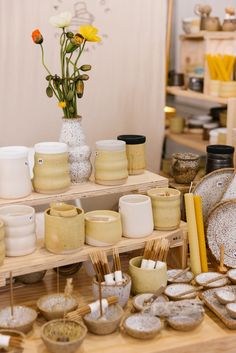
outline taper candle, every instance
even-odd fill
[[[191,269],[195,276],[196,275],[200,273],[201,273],[201,265],[199,249],[198,236],[195,212],[193,194],[191,193],[187,193],[184,195],[185,201],[186,214],[188,230],[188,235],[190,251],[190,259]]]
[[[195,213],[197,226],[198,236],[199,248],[201,264],[201,271],[204,272],[208,272],[207,254],[206,249],[205,237],[202,210],[202,203],[201,196],[195,194],[194,199]]]

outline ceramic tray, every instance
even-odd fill
[[[226,168],[218,170],[208,174],[200,180],[200,181],[195,187],[193,191],[194,195],[200,195],[202,199],[203,217],[205,222],[211,209],[219,202],[220,202],[227,188],[233,177],[234,173],[234,168]]]
[[[218,204],[215,207],[210,213],[208,218],[206,234],[209,248],[218,262],[220,258],[220,245],[224,243],[224,265],[231,267],[236,268],[236,200],[228,200],[230,201],[225,201]]]
[[[215,292],[219,289],[215,288],[214,289],[210,289],[200,294],[200,297],[211,311],[213,311],[228,328],[232,329],[236,329],[236,319],[231,318],[226,309],[225,305],[219,303],[219,302],[215,296]],[[225,286],[224,289],[232,290],[236,295],[236,287],[235,285],[233,286]]]

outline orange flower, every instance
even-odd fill
[[[40,31],[38,30],[40,29],[37,29],[33,31],[32,34],[32,38],[35,44],[41,44],[43,41],[43,37]]]

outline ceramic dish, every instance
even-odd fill
[[[140,339],[150,339],[156,336],[159,331],[160,331],[162,327],[160,319],[150,315],[138,313],[138,314],[131,315],[126,318],[123,323],[123,328],[126,333],[133,337]]]
[[[236,303],[230,303],[226,305],[226,309],[228,313],[232,318],[236,319]]]
[[[21,332],[16,330],[4,329],[0,329],[0,335],[5,335],[13,337],[22,338],[23,340],[27,337]],[[6,350],[5,348],[1,348],[0,346],[0,353],[10,352],[11,353],[21,353],[23,352],[23,348],[10,347]]]
[[[227,277],[221,279],[217,281],[208,284],[204,284],[209,280],[222,276],[220,273],[214,272],[205,272],[207,273],[202,273],[196,276],[195,279],[195,280],[197,284],[206,288],[214,288],[221,287],[227,284],[228,282],[228,281]]]
[[[222,199],[223,195],[226,190],[228,185],[233,177],[234,169],[232,168],[227,168],[223,169],[220,169],[208,174],[199,181],[195,187],[193,191],[194,195],[200,195],[202,199],[202,205],[203,217],[205,223],[209,213],[212,208]]]
[[[234,302],[236,299],[236,295],[230,290],[222,289],[220,289],[215,292],[215,295],[219,302],[224,305],[230,303]]]
[[[227,273],[228,277],[233,284],[236,284],[236,269],[230,269]]]
[[[172,284],[166,287],[165,291],[164,292],[169,298],[173,300],[188,299],[192,299],[196,297],[197,293],[198,292],[195,292],[181,296],[181,299],[179,296],[181,293],[194,289],[194,286],[187,284],[183,284],[179,283],[181,284]]]
[[[44,317],[48,320],[63,318],[64,315],[76,309],[78,305],[77,299],[73,296],[69,296],[67,299],[64,294],[65,293],[54,293],[56,294],[51,294],[42,296],[37,302],[37,306],[40,311]]]
[[[145,309],[146,308],[148,304],[145,304],[145,300],[147,300],[152,297],[153,293],[145,293],[138,295],[133,298],[133,302],[132,302],[134,307],[137,311],[141,311]],[[157,297],[152,303],[157,302],[168,302],[169,300],[167,296],[162,294]]]
[[[178,316],[173,316],[168,318],[167,321],[168,323],[173,329],[183,331],[189,331],[194,329],[198,326],[199,326],[201,322],[202,322],[204,317],[203,315],[194,316],[190,316],[176,315]]]
[[[235,199],[236,197],[236,174],[234,174],[232,179],[228,185],[228,186],[224,194],[223,193],[222,201],[231,199]]]
[[[4,309],[0,310],[0,328],[5,329],[15,329],[19,331],[24,333],[28,333],[32,328],[33,324],[37,317],[37,315],[36,311],[28,307],[24,306],[15,306],[14,305],[13,310],[14,315],[12,319],[11,312],[11,308],[9,307],[5,307]]]
[[[234,268],[236,267],[236,251],[235,247],[236,239],[236,231],[235,233],[236,225],[236,204],[235,200],[228,200],[230,201],[225,201],[218,204],[215,207],[210,213],[208,218],[206,235],[208,243],[209,248],[218,262],[220,259],[220,245],[224,243],[224,265]]]
[[[179,273],[183,271],[182,269],[174,269],[172,270],[168,270],[167,273],[167,278],[169,283],[188,283],[192,281],[194,277],[193,273],[189,271],[184,273],[175,279],[172,280],[173,277],[177,275],[177,273]]]
[[[162,302],[154,302],[151,306],[146,308],[144,312],[152,316],[157,316],[161,318],[173,317],[178,316],[189,316],[193,317],[204,314],[204,310],[203,305],[201,301],[197,299],[185,299],[183,300],[176,301]]]

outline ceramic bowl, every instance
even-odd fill
[[[40,282],[44,277],[47,271],[46,270],[44,271],[40,271],[23,275],[19,276],[16,277],[17,281],[21,282],[25,284],[32,284]]]
[[[167,278],[169,283],[189,283],[193,280],[194,276],[192,272],[189,271],[181,275],[175,279],[172,280],[173,277],[184,270],[180,269],[174,269],[172,270],[168,270],[167,273]]]
[[[233,284],[236,284],[236,269],[230,269],[227,273],[228,277]]]
[[[193,316],[188,316],[176,315],[178,316],[173,316],[168,318],[167,321],[168,323],[173,329],[183,331],[189,331],[194,329],[198,326],[199,326],[201,322],[202,322],[204,317],[203,315]]]
[[[150,339],[156,336],[160,331],[162,327],[160,319],[154,316],[151,316],[147,314],[143,314],[139,313],[137,314],[131,315],[127,317],[124,321],[122,326],[123,326],[124,331],[131,336],[140,339]]]
[[[90,332],[99,335],[105,335],[110,334],[115,331],[118,327],[120,323],[122,316],[125,313],[119,304],[109,305],[104,315],[100,319],[100,311],[96,311],[92,313],[85,315],[83,319],[89,331]]]
[[[234,302],[236,299],[236,295],[230,290],[224,289],[220,289],[215,292],[215,295],[219,302],[224,305],[230,303]]]
[[[141,311],[148,307],[147,306],[147,304],[145,304],[145,300],[148,300],[154,294],[152,293],[142,293],[144,294],[137,295],[133,298],[133,302],[132,302],[134,307],[137,311]],[[169,301],[168,297],[162,294],[158,296],[158,298],[153,301],[153,303],[160,302],[167,302]]]
[[[64,293],[55,293],[53,294],[45,295],[40,298],[37,302],[37,306],[39,310],[42,314],[47,320],[51,320],[63,318],[63,316],[69,312],[74,311],[78,307],[78,303],[76,297],[72,296],[71,296],[67,298],[65,297]]]
[[[25,306],[20,306],[18,305],[13,307],[14,311],[14,316],[12,319],[11,314],[11,308],[9,307],[5,307],[4,309],[0,310],[0,328],[3,329],[15,329],[19,331],[24,333],[28,333],[32,328],[33,324],[37,317],[37,315],[36,311],[30,308]]]
[[[236,319],[236,303],[229,303],[226,305],[226,309],[229,314],[232,318]]]
[[[48,322],[44,324],[41,330],[41,337],[47,348],[50,353],[72,353],[76,352],[82,343],[87,333],[87,329],[82,322],[80,322],[69,320],[60,319],[58,320],[53,320]]]
[[[204,283],[207,282],[207,281],[217,277],[221,276],[221,274],[216,272],[205,272],[207,273],[202,273],[196,276],[195,279],[195,280],[197,284],[206,288],[214,288],[221,287],[227,284],[228,282],[228,281],[227,277],[224,278],[214,282],[207,284]]]
[[[186,291],[194,289],[194,286],[188,284],[184,284],[180,283],[178,284],[172,284],[166,287],[165,291],[164,292],[169,298],[173,300],[192,299],[196,297],[197,296],[197,292],[195,292],[181,296],[180,298],[179,295],[180,294]]]
[[[21,332],[16,330],[6,329],[0,329],[0,335],[5,335],[9,336],[14,337],[25,339],[25,335]],[[6,352],[15,353],[22,353],[23,351],[23,349],[21,348],[10,347],[6,350],[0,347],[0,353]]]

